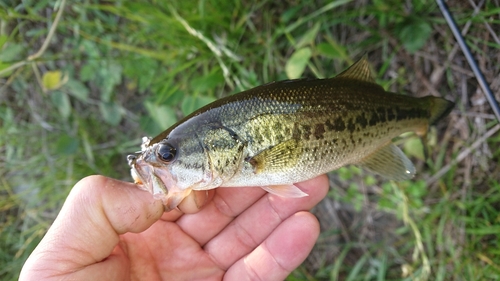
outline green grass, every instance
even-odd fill
[[[350,166],[332,174],[333,188],[324,203],[335,202],[338,213],[315,211],[324,226],[317,247],[306,262],[290,276],[288,280],[496,280],[500,273],[499,232],[500,178],[499,174],[500,140],[498,133],[483,141],[437,181],[430,184],[426,181],[498,123],[489,117],[491,113],[460,51],[449,57],[456,45],[434,1],[361,1],[173,1],[169,5],[159,1],[68,1],[46,50],[35,60],[27,59],[41,48],[54,21],[60,1],[15,1],[0,4],[0,280],[15,280],[24,261],[40,240],[53,220],[73,184],[86,175],[99,174],[130,181],[125,155],[138,149],[141,136],[157,134],[193,110],[218,98],[271,81],[300,77],[332,77],[366,52],[373,65],[379,83],[391,91],[418,96],[438,93],[458,103],[454,111],[430,133],[430,157],[424,163],[411,137],[404,137],[405,150],[417,162],[418,176],[414,181],[390,184]],[[498,77],[500,44],[489,35],[485,23],[498,31],[500,6],[489,0],[476,14],[468,3],[448,1],[459,25],[470,23],[466,38],[490,83]],[[344,226],[326,224],[331,217],[338,217]]]

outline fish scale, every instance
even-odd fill
[[[356,162],[382,143],[386,143],[395,136],[419,126],[426,126],[429,115],[429,110],[409,110],[422,101],[418,99],[393,94],[393,102],[402,97],[407,98],[398,105],[400,110],[395,112],[383,101],[387,99],[373,91],[369,93],[364,92],[364,87],[352,87],[347,90],[342,88],[345,81],[332,80],[328,88],[332,93],[306,85],[294,91],[282,91],[273,97],[272,101],[259,101],[263,103],[269,102],[270,106],[264,106],[268,111],[252,118],[252,121],[243,123],[227,121],[227,125],[237,132],[247,136],[246,140],[249,144],[250,157],[285,140],[292,139],[302,141],[303,145],[294,153],[303,155],[301,165],[296,167],[303,170],[309,166],[314,166],[308,170],[318,170],[322,172],[334,169],[338,166]],[[347,102],[346,98],[351,98],[360,96],[357,104]],[[293,106],[288,110],[286,106],[291,103],[303,104],[300,108]],[[278,110],[289,114],[275,114]],[[323,165],[316,161],[325,161],[329,163]],[[308,83],[308,81],[297,81],[297,83]],[[309,93],[309,99],[302,93]],[[289,165],[284,164],[283,169],[287,169]],[[357,151],[356,155],[352,155],[351,151]],[[372,111],[374,105],[377,111]],[[387,95],[386,91],[380,94]],[[346,159],[345,154],[351,158]],[[239,102],[236,107],[241,107]]]
[[[418,98],[387,92],[375,82],[370,73],[367,61],[363,58],[335,78],[290,80],[266,84],[214,102],[192,113],[153,139],[147,139],[139,156],[129,156],[129,162],[136,182],[146,185],[145,189],[160,191],[158,196],[169,208],[173,208],[192,190],[203,190],[221,187],[258,186],[281,196],[297,197],[305,195],[292,184],[300,182],[349,164],[355,164],[391,179],[399,180],[412,178],[415,172],[412,162],[390,141],[404,132],[414,131],[424,137],[429,126],[447,114],[453,106],[452,102],[433,96]]]

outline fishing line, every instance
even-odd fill
[[[453,17],[449,11],[448,7],[443,0],[436,0],[437,3],[452,32],[467,60],[469,65],[473,71],[479,84],[483,91],[498,121],[500,122],[500,108],[482,72],[479,68],[474,58],[457,25]]]

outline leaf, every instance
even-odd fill
[[[150,87],[154,79],[157,75],[157,70],[160,64],[155,60],[149,57],[141,57],[139,58],[132,58],[124,61],[123,66],[123,74],[132,79],[137,79],[140,93]]]
[[[58,154],[69,155],[75,154],[77,152],[79,145],[79,140],[78,138],[67,135],[63,135],[57,140],[56,145],[56,150]]]
[[[94,42],[89,40],[83,39],[81,43],[81,48],[83,48],[84,49],[82,53],[83,53],[90,58],[99,58],[101,57],[100,53],[100,49],[97,44],[97,43]]]
[[[0,71],[1,71],[7,68],[12,64],[9,63],[5,63],[1,61],[0,62]],[[12,69],[11,71],[9,71],[0,75],[0,77],[6,77],[11,75],[13,71]]]
[[[151,117],[147,116],[140,116],[139,121],[140,128],[144,134],[148,135],[149,136],[155,136],[165,130],[165,128],[160,127]]]
[[[90,81],[95,79],[98,67],[95,61],[94,60],[90,60],[89,62],[85,64],[81,67],[80,72],[79,78],[80,80],[85,82]]]
[[[83,146],[85,154],[87,158],[88,163],[92,165],[94,164],[95,159],[94,155],[90,141],[88,133],[86,130],[81,130],[81,138],[83,142]]]
[[[173,106],[178,105],[183,100],[186,95],[184,91],[178,90],[179,86],[172,86],[173,91],[167,95],[157,100],[157,104],[161,104]]]
[[[238,64],[234,64],[237,70],[237,76],[240,77],[241,83],[241,85],[237,85],[236,89],[232,91],[240,92],[245,90],[251,88],[255,87],[261,84],[257,75],[255,71],[249,69],[242,66]]]
[[[337,45],[335,46],[329,43],[324,42],[317,45],[316,48],[319,54],[330,58],[344,58],[345,50],[342,49],[342,46]]]
[[[10,133],[13,134],[19,133],[19,131],[18,122],[16,122],[16,118],[14,116],[14,111],[12,108],[4,106],[0,106],[0,125],[1,123],[0,130],[1,128],[3,133],[0,133],[0,146],[5,145],[6,141],[2,140],[2,136],[5,139],[9,139],[8,137]]]
[[[99,108],[105,122],[111,125],[115,126],[119,124],[122,118],[123,110],[119,105],[114,102],[100,102],[99,104]]]
[[[137,61],[137,67],[138,67],[137,71],[142,71],[138,76],[139,82],[139,91],[145,91],[152,84],[155,78],[160,73],[165,70],[160,68],[160,64],[155,60],[151,58],[147,57],[142,57],[141,60]]]
[[[42,78],[42,82],[44,87],[48,90],[53,90],[57,89],[61,86],[62,80],[62,72],[58,70],[54,71],[49,71],[45,72]]]
[[[364,181],[365,185],[371,186],[369,185],[375,185],[377,182],[376,178],[372,175],[366,175],[364,179]]]
[[[432,28],[430,24],[426,21],[419,18],[409,17],[399,25],[396,29],[397,34],[399,39],[402,43],[406,50],[411,53],[414,53],[422,48],[425,44],[432,33]]]
[[[296,46],[295,44],[295,49],[299,49],[305,46],[310,45],[314,42],[314,40],[318,34],[320,26],[321,26],[319,22],[317,22],[312,28],[307,31],[297,44]]]
[[[67,86],[70,94],[83,102],[87,102],[88,100],[89,95],[89,91],[85,85],[81,82],[77,80],[73,79],[69,79],[65,86]]]
[[[421,198],[425,196],[427,193],[427,186],[425,182],[426,181],[420,180],[412,182],[411,183],[406,189],[405,189],[407,193],[408,194],[413,197],[417,198]]]
[[[215,101],[216,99],[214,97],[208,96],[198,96],[196,100],[196,109],[198,109],[210,103]]]
[[[183,100],[181,104],[181,110],[184,115],[185,116],[196,110],[195,99],[193,96],[186,96]]]
[[[337,170],[337,171],[339,178],[344,181],[347,181],[352,179],[353,175],[352,171],[348,168],[350,167],[342,167]]]
[[[150,116],[158,126],[164,130],[174,124],[177,120],[174,109],[168,106],[164,105],[158,105],[153,103],[149,101],[146,101],[144,105]]]
[[[0,35],[0,50],[2,49],[3,45],[7,42],[8,38],[8,36],[4,35]]]
[[[101,82],[100,84],[101,92],[101,99],[106,102],[110,102],[113,94],[114,87],[121,82],[121,78],[122,68],[117,63],[110,62],[108,66],[101,69],[98,74]]]
[[[122,73],[122,69],[121,65],[113,61],[111,61],[108,67],[110,75],[109,78],[112,82],[115,85],[120,83],[121,81]]]
[[[204,75],[198,78],[193,79],[191,83],[192,84],[195,91],[202,93],[204,93],[210,90],[223,83],[224,83],[224,78],[221,71],[212,71],[214,72],[207,74],[209,75]]]
[[[209,103],[214,101],[216,99],[211,97],[205,96],[199,96],[195,97],[191,96],[186,96],[182,102],[181,105],[181,109],[184,115],[187,115],[191,113]]]
[[[293,6],[281,14],[280,21],[283,23],[287,23],[297,15],[297,11],[298,12],[303,8],[302,5],[296,5],[298,6]]]
[[[66,119],[70,116],[71,112],[71,106],[69,98],[67,94],[63,92],[59,91],[55,91],[51,93],[51,98],[52,102],[57,108],[62,117]]]
[[[9,43],[4,46],[3,49],[0,49],[0,61],[8,62],[12,62],[21,60],[21,54],[24,49],[22,45]]]
[[[300,77],[303,73],[307,64],[309,61],[312,55],[311,48],[307,47],[295,51],[287,62],[285,68],[286,73],[288,78],[291,79],[296,79]]]
[[[403,149],[405,153],[409,156],[415,157],[422,160],[426,160],[425,159],[423,151],[424,150],[422,142],[420,139],[415,137],[416,138],[411,138],[405,141],[403,145]]]

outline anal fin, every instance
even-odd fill
[[[308,196],[308,194],[304,192],[294,185],[293,184],[289,185],[280,185],[264,186],[260,187],[270,193],[283,197],[294,198],[298,198]]]
[[[415,168],[411,161],[407,157],[396,145],[391,143],[376,151],[358,163],[361,166],[372,172],[380,175],[388,179],[395,180],[407,180],[413,178],[416,172]]]

